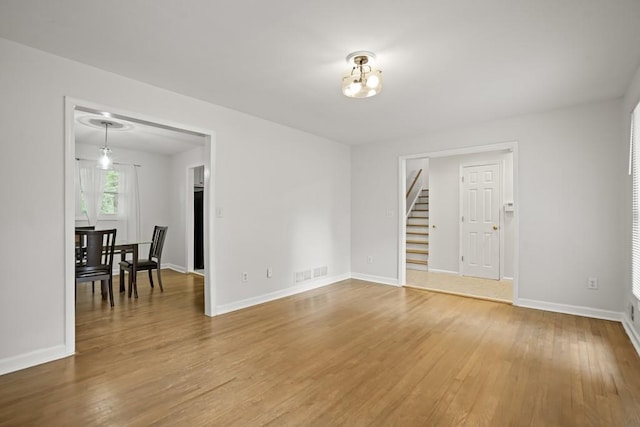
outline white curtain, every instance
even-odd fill
[[[95,161],[77,160],[78,164],[79,181],[82,194],[84,197],[86,213],[89,225],[96,225],[101,208],[103,196],[103,191],[105,183],[105,172],[97,168]]]
[[[82,208],[82,195],[80,179],[80,162],[76,159],[75,166],[74,176],[75,180],[75,218],[78,218],[84,215]]]
[[[115,165],[114,167],[119,173],[120,178],[119,189],[120,196],[119,205],[119,210],[125,222],[126,239],[130,241],[140,241],[140,206],[138,182],[138,172],[137,167],[130,165]]]
[[[118,188],[118,212],[116,213],[119,224],[118,229],[118,240],[140,241],[140,208],[137,167],[130,165],[114,165],[114,170],[118,172],[119,179]],[[96,161],[77,160],[76,167],[76,212],[81,212],[81,198],[84,197],[86,214],[89,225],[96,225],[100,214],[106,179],[106,171],[97,168]]]

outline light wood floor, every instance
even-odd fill
[[[427,271],[423,271],[408,269],[406,271],[406,285],[438,292],[443,292],[458,295],[509,303],[513,303],[513,282],[510,280],[495,280]]]
[[[619,323],[519,308],[504,304],[351,280],[262,305],[212,318],[203,316],[203,278],[166,271],[165,292],[150,291],[141,273],[140,297],[137,301],[118,296],[114,310],[87,288],[78,292],[77,356],[0,377],[0,425],[204,425],[211,426],[297,425],[326,426],[340,425],[457,426],[640,426],[640,360]]]

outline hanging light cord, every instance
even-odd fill
[[[104,122],[105,126],[105,148],[108,148],[107,143],[107,141],[108,127],[110,123],[108,122]]]

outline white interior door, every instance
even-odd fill
[[[487,164],[462,167],[461,191],[462,203],[461,231],[462,273],[464,275],[499,280],[500,265],[500,222],[499,218],[501,200],[500,169],[499,164]]]

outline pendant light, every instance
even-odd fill
[[[105,137],[104,146],[100,148],[102,154],[98,162],[97,168],[104,170],[108,170],[112,169],[113,165],[112,160],[110,156],[111,150],[108,146],[108,130],[109,126],[113,126],[113,122],[103,121],[100,123],[105,126]]]

